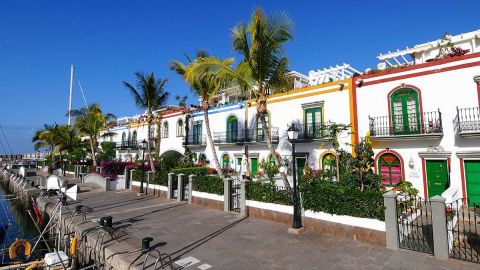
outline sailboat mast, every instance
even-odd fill
[[[71,117],[72,103],[73,85],[74,69],[74,65],[71,65],[70,80],[70,85],[69,100],[68,117],[68,126],[70,126],[71,122]]]

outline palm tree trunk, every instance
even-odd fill
[[[215,147],[213,141],[211,133],[209,119],[208,112],[208,108],[204,110],[205,114],[204,115],[205,119],[205,123],[206,127],[208,144],[210,145],[212,153],[216,168],[217,171],[220,176],[221,179],[224,179],[224,175],[219,162]]]
[[[153,157],[151,153],[151,141],[149,137],[151,128],[151,122],[148,122],[147,127],[147,149],[149,156],[150,167],[152,172],[153,172],[155,168],[154,165],[153,161]]]
[[[97,164],[95,154],[95,149],[93,140],[95,139],[91,138],[90,141],[91,151],[93,163],[94,167],[97,167]]]
[[[161,141],[161,124],[162,120],[160,116],[158,119],[156,130],[157,129],[155,149],[157,162],[160,160]]]
[[[268,150],[269,148],[270,155],[274,157],[277,163],[277,164],[281,165],[283,161],[279,159],[281,158],[275,154],[273,147],[271,133],[270,127],[267,123],[265,117],[265,113],[267,112],[266,107],[266,103],[260,106],[259,116],[262,123],[262,128],[266,138],[267,144]],[[287,192],[290,194],[293,194],[293,192],[285,172],[281,172],[280,174]]]

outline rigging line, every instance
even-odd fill
[[[79,84],[79,88],[80,88],[83,99],[86,107],[88,107],[85,95],[84,94],[83,89],[79,80],[77,80],[78,84]]]
[[[7,151],[6,151],[2,141],[0,137],[0,145],[3,150],[3,152],[6,154],[4,155],[8,155]]]
[[[4,130],[2,126],[0,124],[0,128],[5,139],[5,141],[9,149],[11,154],[13,155],[13,152],[6,136],[4,132]]]

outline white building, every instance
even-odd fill
[[[358,129],[360,137],[370,133],[375,153],[376,172],[382,174],[384,184],[394,184],[403,179],[411,182],[419,190],[422,197],[427,198],[441,194],[450,187],[452,192],[458,198],[465,197],[480,201],[480,121],[479,113],[480,97],[479,77],[480,73],[479,31],[448,37],[455,47],[465,50],[457,55],[446,55],[451,48],[438,57],[442,40],[435,41],[415,46],[414,48],[381,55],[377,58],[383,62],[378,66],[385,69],[375,73],[354,77],[358,122]]]

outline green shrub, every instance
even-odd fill
[[[153,181],[152,180],[151,183],[160,185],[164,186],[168,186],[168,172],[164,170],[157,170],[154,172]]]
[[[250,181],[246,183],[246,187],[247,199],[262,202],[272,203],[286,205],[293,205],[292,197],[287,194],[285,190],[279,190],[275,185],[271,183],[267,183],[255,182]]]
[[[193,185],[193,190],[197,191],[202,192],[220,195],[224,195],[224,184],[221,178],[216,176],[212,176],[205,175],[201,176],[198,176]]]
[[[132,181],[141,181],[142,177],[142,170],[138,169],[134,169],[132,174]],[[145,172],[145,181],[147,178],[147,172]]]
[[[181,173],[185,174],[187,177],[192,174],[196,175],[198,177],[202,176],[206,176],[208,172],[208,168],[206,167],[192,167],[188,168],[176,168],[172,170],[171,171],[171,172],[176,174],[177,175]]]
[[[74,166],[76,165],[72,164],[66,164],[65,170],[69,172],[74,172]]]
[[[383,194],[379,190],[369,189],[362,191],[355,186],[342,184],[336,182],[322,181],[310,182],[304,182],[299,186],[302,193],[302,204],[305,209],[317,212],[323,212],[331,214],[352,216],[366,218],[375,218],[383,221],[385,219],[384,214]]]

